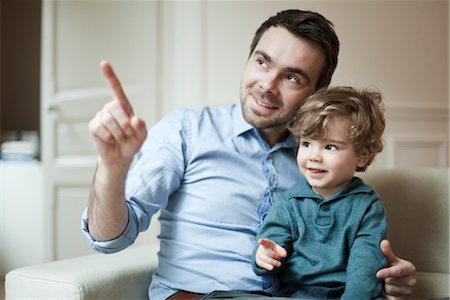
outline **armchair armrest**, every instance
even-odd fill
[[[6,299],[69,299],[73,300],[88,299],[148,299],[148,287],[153,273],[156,269],[158,262],[157,258],[158,244],[141,246],[134,246],[115,254],[95,254],[19,268],[8,273],[5,278],[5,285]]]

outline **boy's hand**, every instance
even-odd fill
[[[264,238],[258,240],[259,246],[257,250],[255,258],[257,266],[266,270],[271,271],[275,268],[281,267],[281,259],[287,257],[287,251],[283,247],[268,239]]]

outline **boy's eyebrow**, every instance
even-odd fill
[[[347,145],[345,144],[350,144],[350,142],[340,140],[324,138],[314,138],[302,136],[301,137],[300,135],[299,140],[316,141],[322,141],[323,143],[340,144]]]
[[[332,139],[328,139],[324,141],[328,142],[326,143],[341,144],[348,144],[348,142],[344,141],[336,140]]]
[[[288,73],[292,73],[297,74],[303,77],[308,83],[310,80],[310,79],[307,73],[303,70],[298,68],[292,67],[286,67],[285,69]],[[255,50],[254,54],[257,55],[261,55],[264,59],[270,63],[274,62],[273,61],[271,57],[268,54],[261,50]]]

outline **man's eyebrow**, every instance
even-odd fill
[[[310,78],[307,73],[303,70],[298,68],[292,67],[286,67],[285,70],[286,72],[291,73],[297,74],[301,76],[308,82],[310,81]],[[255,50],[254,54],[257,55],[261,55],[267,62],[272,63],[273,61],[271,57],[266,53],[263,51],[259,50]]]
[[[270,56],[266,53],[263,51],[259,50],[255,50],[254,54],[256,55],[260,55],[263,56],[264,59],[269,62],[272,62],[272,60]]]

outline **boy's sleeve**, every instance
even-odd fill
[[[357,236],[350,250],[350,254],[347,269],[347,278],[345,291],[341,299],[371,299],[381,296],[382,282],[376,276],[376,272],[385,266],[387,262],[380,249],[380,241],[386,237],[387,225],[387,220],[385,210],[382,202],[380,198],[376,197],[368,206],[365,214],[361,222]]]
[[[288,251],[292,243],[292,233],[291,228],[292,224],[291,215],[288,208],[288,201],[282,201],[280,199],[273,204],[263,222],[256,238],[256,244],[252,254],[252,266],[255,273],[256,274],[261,276],[269,274],[277,274],[281,268],[276,268],[272,271],[261,268],[256,265],[255,255],[259,246],[258,240],[262,238],[266,238],[271,240],[283,247]]]

